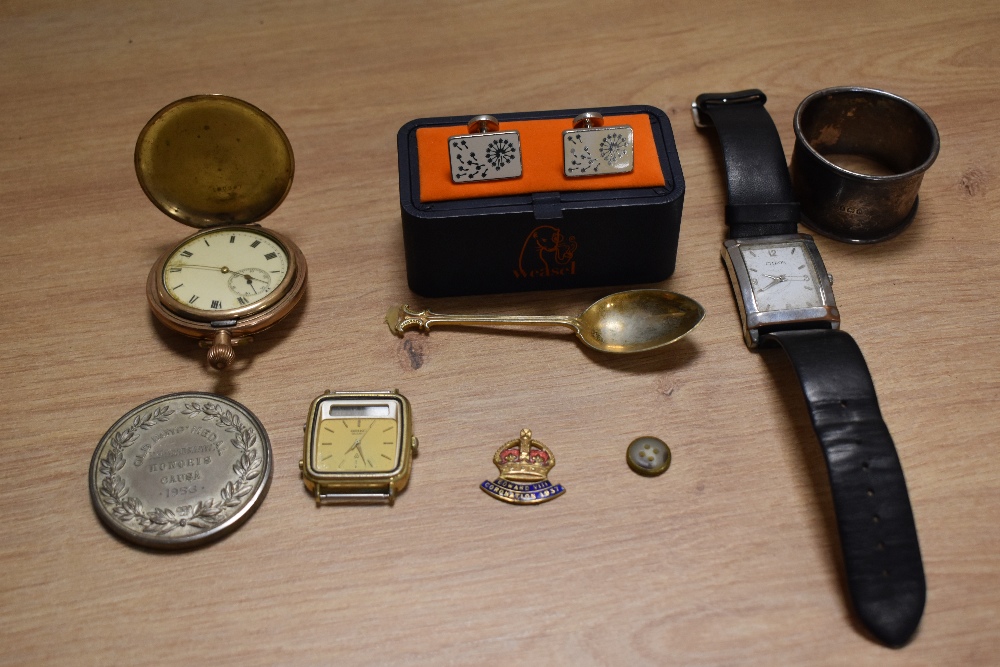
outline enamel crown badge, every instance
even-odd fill
[[[496,451],[493,460],[501,475],[494,481],[484,481],[481,485],[482,490],[494,498],[508,503],[525,505],[546,502],[564,493],[566,489],[560,484],[554,484],[546,479],[548,474],[555,464],[555,459],[551,451],[539,441],[532,439],[530,429],[522,429],[519,439],[507,442]]]

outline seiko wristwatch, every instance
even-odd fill
[[[303,458],[300,462],[303,482],[318,504],[393,503],[397,494],[405,488],[410,475],[412,456],[417,451],[418,439],[413,435],[410,403],[396,390],[366,392],[326,392],[315,399],[310,406],[305,431]]]
[[[741,311],[745,343],[751,348],[780,346],[788,356],[801,383],[812,422],[827,463],[850,599],[861,622],[878,640],[893,648],[906,644],[917,629],[924,608],[926,588],[917,535],[903,473],[891,436],[881,415],[869,370],[855,341],[839,328],[839,316],[832,290],[832,280],[810,235],[798,234],[799,204],[795,201],[779,135],[764,105],[767,98],[759,89],[732,93],[700,95],[692,106],[696,127],[716,129],[724,156],[728,186],[726,217],[729,233],[722,253]]]

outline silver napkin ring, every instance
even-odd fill
[[[572,120],[574,129],[563,131],[564,163],[564,174],[568,177],[573,177],[627,173],[634,169],[633,128],[627,125],[608,127],[603,127],[603,116],[598,112],[584,112]]]
[[[472,118],[468,124],[470,134],[453,136],[448,139],[452,180],[456,183],[465,183],[515,178],[522,176],[522,162],[519,135],[517,131],[499,131],[499,123],[495,117],[488,115],[480,115]]]
[[[814,231],[837,240],[854,243],[873,243],[891,238],[905,229],[913,220],[918,204],[918,192],[924,173],[935,162],[941,141],[934,123],[924,111],[908,100],[884,91],[857,87],[838,87],[821,90],[810,95],[799,105],[794,118],[795,143],[791,163],[791,174],[794,188],[801,205],[804,224]]]

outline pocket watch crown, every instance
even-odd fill
[[[217,334],[207,354],[208,363],[214,368],[221,370],[226,368],[232,363],[235,358],[235,351],[232,346],[231,337],[228,331],[223,330]]]

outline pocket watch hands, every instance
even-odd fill
[[[224,273],[229,273],[231,270],[225,267],[201,265],[182,263],[167,264],[167,268],[193,268],[217,271]]]
[[[248,285],[254,280],[260,282],[268,283],[266,280],[253,276],[248,273],[232,270],[225,266],[218,267],[214,266],[200,265],[180,263],[168,264],[165,268],[191,268],[218,271],[224,274],[230,273],[242,277],[246,278]]]
[[[234,274],[238,276],[246,278],[248,285],[255,280],[267,284],[269,283],[269,281],[253,276],[249,273],[245,273],[229,270],[229,272]]]

